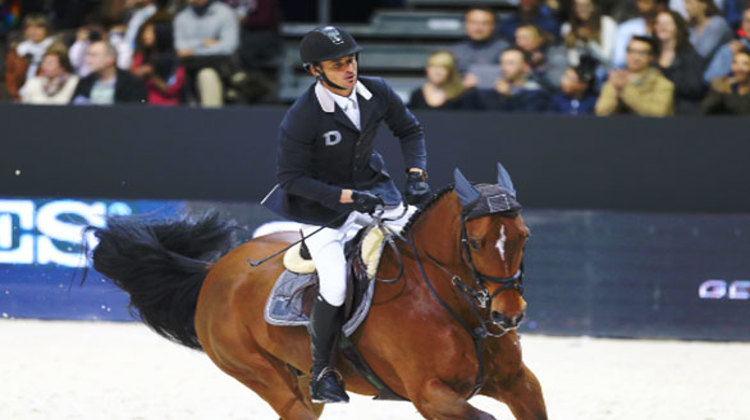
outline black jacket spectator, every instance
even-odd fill
[[[128,72],[118,69],[116,78],[114,99],[115,103],[147,103],[148,96],[146,87],[142,81]],[[92,88],[98,77],[96,74],[92,74],[80,80],[73,95],[73,101],[79,102],[81,98],[89,99]]]
[[[675,114],[693,114],[697,112],[701,100],[706,92],[706,88],[703,82],[704,61],[691,46],[677,52],[674,60],[668,68],[659,67],[665,77],[674,83],[675,87]]]

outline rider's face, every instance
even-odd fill
[[[326,76],[332,83],[341,87],[347,92],[351,92],[351,90],[357,82],[358,65],[355,55],[350,55],[333,60],[323,61],[321,66]],[[313,68],[313,74],[317,75],[317,70]]]

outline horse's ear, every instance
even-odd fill
[[[516,197],[516,190],[515,190],[510,176],[506,169],[498,161],[497,165],[498,171],[498,186],[502,188],[507,190],[513,197]]]
[[[455,189],[462,207],[464,207],[476,201],[481,195],[479,191],[467,180],[457,167],[454,171]]]

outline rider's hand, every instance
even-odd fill
[[[417,206],[425,204],[432,196],[431,190],[426,180],[426,175],[424,172],[410,171],[407,176],[405,195],[406,202],[411,205],[417,205]]]
[[[372,214],[376,210],[378,206],[384,206],[383,199],[375,195],[365,191],[352,191],[351,197],[353,201],[353,209],[362,213]]]

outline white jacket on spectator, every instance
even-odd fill
[[[16,51],[19,56],[24,57],[29,57],[30,59],[26,75],[26,80],[30,80],[31,78],[35,77],[40,63],[45,52],[54,41],[53,37],[48,37],[38,43],[35,43],[30,40],[26,40],[17,45]]]
[[[580,56],[585,52],[591,54],[600,62],[607,64],[611,63],[618,26],[617,22],[612,18],[603,14],[600,19],[600,42],[589,41],[587,44],[574,48],[568,48],[568,62],[573,66],[578,65]],[[571,24],[568,21],[561,26],[561,35],[564,40],[566,36],[571,30]]]
[[[135,11],[130,18],[127,24],[127,29],[125,35],[125,40],[132,49],[136,50],[136,38],[141,25],[153,15],[156,13],[157,9],[156,5],[150,4]]]
[[[648,35],[648,30],[646,20],[641,17],[635,17],[637,18],[630,19],[620,24],[618,28],[613,50],[612,55],[612,66],[618,68],[623,68],[625,65],[625,57],[628,43],[631,41],[632,37],[637,35],[642,36]]]
[[[22,103],[29,104],[54,105],[64,105],[69,103],[72,97],[78,82],[78,77],[74,75],[69,75],[63,86],[53,93],[49,93],[44,90],[48,80],[46,77],[37,76],[30,79],[26,82],[22,89]]]
[[[217,1],[210,4],[208,9],[202,16],[198,16],[191,7],[187,7],[178,13],[174,21],[175,50],[191,50],[194,55],[232,55],[239,45],[239,23],[234,11],[229,6]],[[205,40],[217,40],[218,42],[208,45],[204,45]]]

